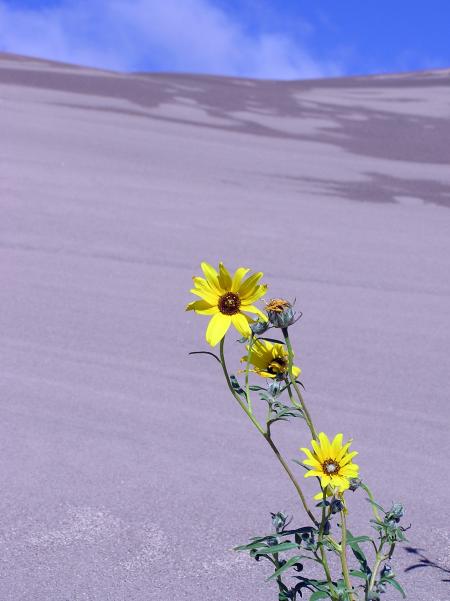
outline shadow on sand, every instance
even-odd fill
[[[403,549],[408,553],[414,556],[415,563],[409,566],[405,570],[405,572],[409,572],[415,570],[419,568],[432,568],[436,569],[445,575],[446,577],[442,578],[442,582],[450,582],[450,569],[447,568],[439,564],[438,562],[430,560],[425,554],[423,549],[408,546]]]

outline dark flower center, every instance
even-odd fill
[[[280,358],[276,358],[272,360],[268,366],[267,371],[272,374],[278,374],[286,372],[288,367],[288,363],[286,359]]]
[[[241,305],[241,301],[239,297],[236,293],[231,292],[227,292],[219,298],[218,303],[218,307],[221,313],[227,315],[233,315],[238,313]]]
[[[337,475],[339,472],[340,466],[338,462],[329,458],[322,463],[322,467],[325,474],[332,475]]]

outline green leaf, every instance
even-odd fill
[[[234,391],[241,395],[245,395],[245,392],[240,385],[235,375],[230,375],[230,380],[232,387]]]
[[[347,529],[347,540],[348,544],[353,543],[370,542],[372,539],[368,536],[365,535],[353,537]]]
[[[276,578],[279,576],[285,571],[290,568],[297,563],[302,559],[302,556],[294,556],[287,561],[266,580],[268,581]]]
[[[370,569],[368,565],[367,559],[363,551],[355,540],[359,537],[354,537],[351,532],[347,530],[348,539],[348,543],[353,553],[360,564],[364,572],[370,573]]]
[[[404,590],[400,584],[392,577],[389,578],[387,577],[381,579],[381,582],[390,584],[392,586],[401,593],[402,597],[406,599],[406,594]]]
[[[249,388],[252,391],[267,391],[267,389],[263,387],[255,385],[250,385]]]
[[[264,549],[268,548],[268,544],[267,546],[264,542],[259,541],[255,541],[255,542],[240,546],[234,548],[233,550],[238,551],[248,551],[256,549]]]
[[[292,459],[293,462],[297,464],[304,469],[308,471],[311,469],[310,467],[303,464],[303,463],[296,459]]]
[[[372,505],[376,507],[378,509],[384,513],[386,513],[386,510],[380,505],[374,501],[367,497],[366,500],[367,501]]]
[[[331,599],[330,594],[324,591],[315,591],[310,597],[309,601],[316,601],[322,599]]]
[[[269,341],[269,342],[283,344],[284,346],[285,342],[284,341],[267,337],[258,337],[258,340],[262,340]]]
[[[355,577],[360,578],[364,580],[369,580],[369,578],[368,574],[358,570],[350,570],[350,575],[354,576]]]
[[[215,354],[211,352],[207,351],[196,351],[194,352],[189,352],[189,355],[203,354],[212,356],[213,357],[222,365],[220,358]]]
[[[268,547],[269,548],[265,549],[265,553],[272,554],[281,552],[296,548],[297,550],[300,546],[295,543],[291,542],[285,542],[277,545],[272,546],[268,546]]]

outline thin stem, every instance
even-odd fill
[[[338,599],[331,575],[325,549],[322,543],[323,539],[324,530],[326,522],[329,518],[330,514],[326,515],[326,510],[324,505],[322,508],[322,515],[318,538],[321,558],[321,562],[324,569],[327,580],[333,600]],[[326,498],[325,492],[323,496],[323,502]]]
[[[383,522],[383,520],[381,517],[375,504],[374,505],[375,502],[373,494],[370,489],[365,483],[361,482],[360,486],[365,490],[369,497],[369,498],[372,502],[371,504],[373,513],[375,517],[379,522]]]
[[[367,596],[372,590],[375,583],[378,572],[378,571],[383,560],[383,557],[378,555],[377,553],[376,559],[374,565],[372,569],[372,573],[369,584],[367,592]]]
[[[231,382],[226,365],[224,354],[224,347],[225,337],[223,337],[220,343],[220,355],[221,363],[225,378],[230,391],[239,404],[243,410],[247,415],[252,422],[262,435],[265,435],[265,430],[260,424],[240,397],[233,388]]]
[[[245,374],[245,389],[247,402],[250,413],[252,412],[252,408],[250,392],[249,387],[249,370],[251,355],[252,348],[254,340],[254,335],[252,331],[248,348],[247,360]]]
[[[352,601],[354,600],[353,589],[352,584],[350,578],[347,560],[347,534],[345,514],[344,511],[340,511],[341,521],[341,530],[342,534],[341,547],[341,551],[340,555],[341,559],[342,572],[346,586],[349,591],[349,600]]]
[[[220,354],[221,364],[227,384],[231,392],[243,410],[268,443],[272,449],[294,485],[299,495],[305,510],[315,525],[319,527],[319,524],[306,503],[306,499],[300,486],[292,472],[273,441],[270,436],[270,433],[265,431],[233,388],[231,382],[226,365],[224,353],[224,348],[225,336],[220,343]]]
[[[317,528],[319,524],[315,517],[309,508],[306,499],[302,490],[294,475],[290,469],[288,465],[273,441],[269,434],[265,433],[267,434],[262,434],[275,454],[295,487],[300,498],[303,506],[306,512]]]
[[[307,408],[302,394],[293,374],[293,351],[288,332],[288,328],[282,328],[282,332],[285,339],[287,350],[288,348],[288,369],[289,377],[299,399],[302,410],[309,428],[314,439],[318,439],[317,433],[312,422],[311,417]]]
[[[395,543],[392,543],[389,549],[389,552],[384,554],[381,553],[384,545],[384,540],[381,541],[380,547],[377,553],[376,552],[376,557],[374,565],[372,569],[372,573],[367,591],[367,597],[372,590],[375,584],[379,569],[382,563],[387,560],[391,557],[394,551],[395,547]]]

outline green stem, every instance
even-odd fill
[[[378,555],[377,553],[376,558],[374,565],[372,569],[372,573],[369,584],[366,597],[367,599],[370,592],[371,592],[375,583],[378,572],[378,571],[383,560],[383,556]]]
[[[325,507],[322,507],[322,515],[318,538],[319,542],[320,553],[322,566],[323,566],[332,597],[333,601],[338,599],[338,595],[334,586],[331,575],[325,549],[322,543],[325,524],[328,519],[330,514],[326,515]],[[323,500],[325,501],[326,497],[324,493]]]
[[[375,561],[374,565],[372,569],[372,574],[370,579],[366,597],[367,599],[370,592],[371,592],[375,584],[379,569],[382,563],[387,560],[391,558],[395,548],[395,543],[392,543],[389,549],[389,552],[384,554],[381,553],[384,545],[384,540],[381,541],[380,547],[376,555]]]
[[[341,551],[340,556],[341,560],[342,572],[346,586],[346,587],[350,592],[348,593],[349,601],[353,601],[354,597],[352,584],[350,578],[347,560],[347,534],[345,514],[344,511],[340,511],[341,521],[341,530],[342,534],[341,547]]]
[[[309,508],[306,499],[302,490],[294,475],[285,460],[282,456],[269,434],[265,433],[267,434],[263,434],[264,437],[273,451],[289,477],[293,484],[301,500],[303,506],[306,512],[317,528],[320,525]]]
[[[220,343],[220,355],[221,363],[225,378],[230,391],[241,407],[255,426],[264,437],[265,435],[265,430],[259,423],[252,413],[240,397],[233,388],[231,382],[226,365],[224,354],[224,347],[225,337],[223,337]]]
[[[250,412],[252,412],[252,408],[250,392],[249,387],[249,371],[251,355],[252,348],[254,340],[254,335],[252,331],[248,348],[247,360],[245,374],[245,389],[248,408]]]
[[[374,504],[375,502],[373,494],[370,489],[365,483],[361,482],[360,486],[365,490],[369,497],[369,498],[372,502],[371,504],[373,513],[375,517],[379,522],[383,522],[383,520],[380,515],[377,508]]]
[[[290,380],[295,390],[300,402],[300,405],[313,438],[317,440],[318,436],[313,424],[311,417],[305,403],[303,396],[299,387],[296,381],[292,371],[293,367],[293,351],[288,332],[288,328],[282,328],[282,332],[285,340],[288,353],[288,371]]]
[[[220,341],[220,354],[221,364],[228,387],[236,400],[252,422],[268,443],[277,457],[296,489],[306,512],[316,526],[320,526],[307,504],[306,499],[300,486],[285,460],[282,456],[275,444],[271,438],[270,433],[265,431],[233,388],[231,382],[226,365],[224,353],[224,349],[225,337]]]

